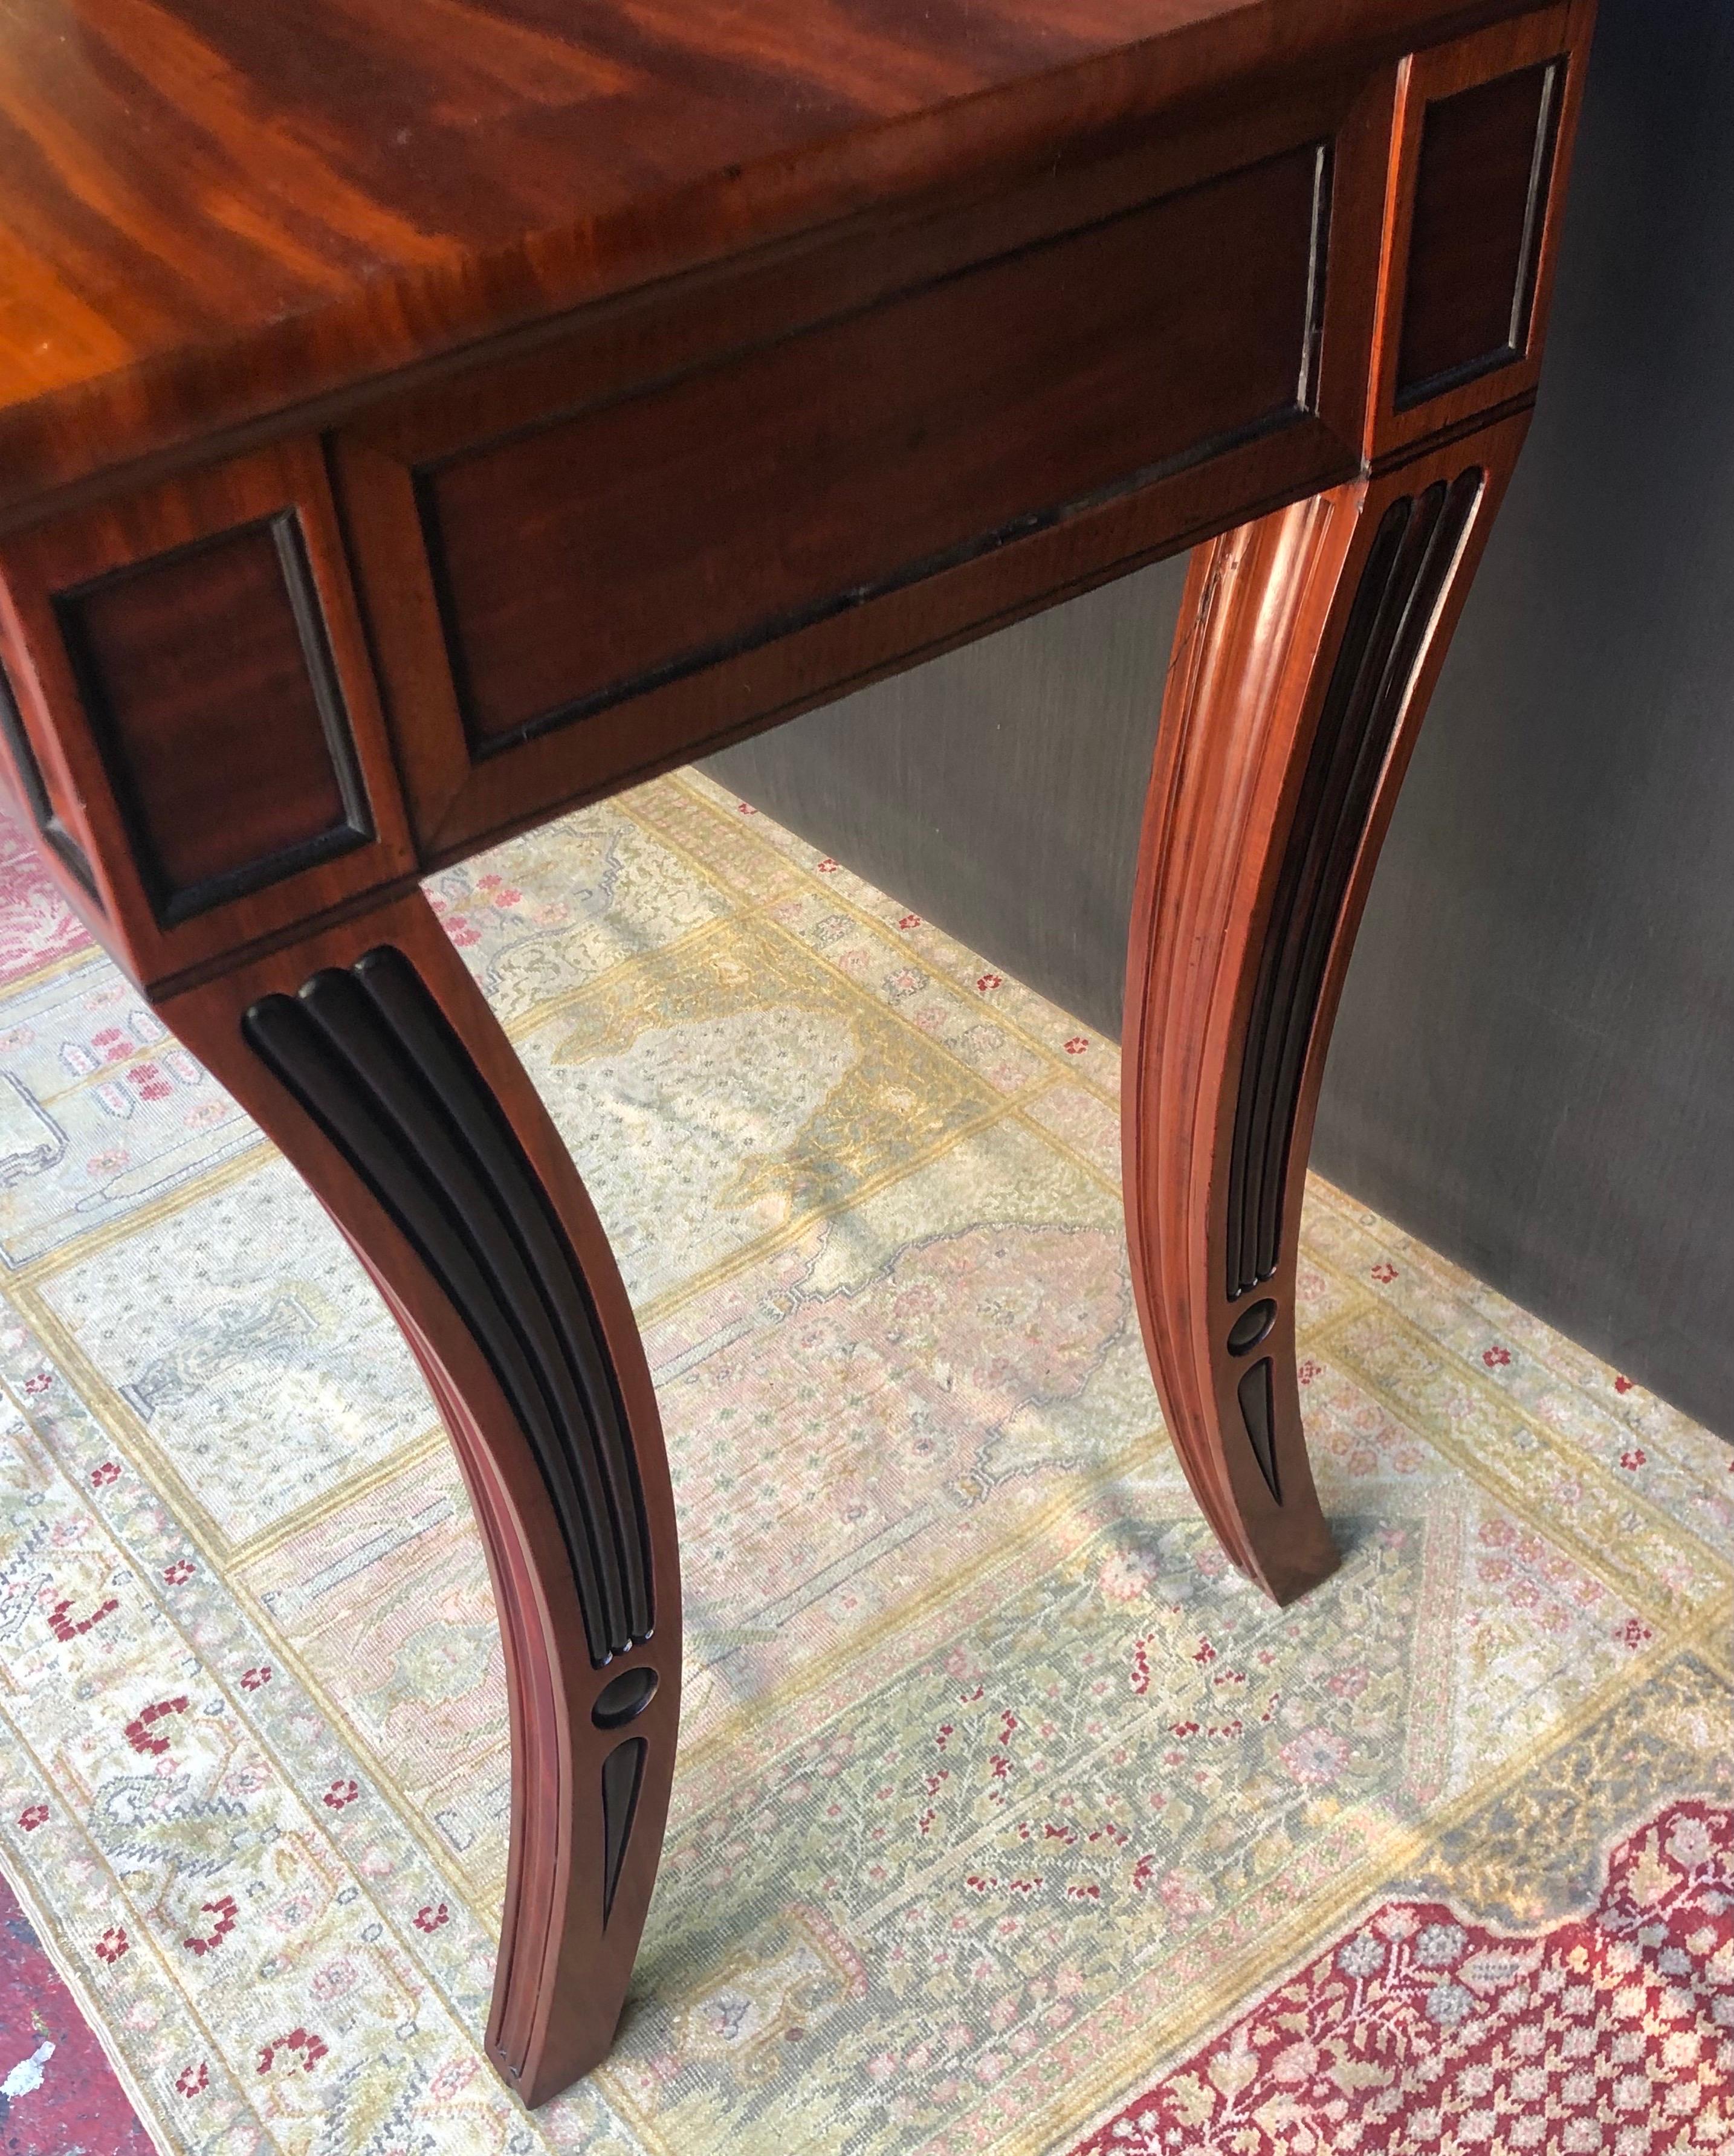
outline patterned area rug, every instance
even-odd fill
[[[219,2156],[467,2156],[532,2149],[619,2156],[1042,2156],[1042,2152],[1734,2151],[1734,1455],[1715,1439],[1326,1186],[1312,1188],[1301,1272],[1304,1394],[1321,1493],[1346,1559],[1325,1587],[1279,1613],[1225,1567],[1166,1447],[1138,1340],[1119,1218],[1114,1048],[692,774],[665,780],[440,877],[434,895],[579,1157],[641,1311],[671,1439],[690,1618],[684,1758],[634,1999],[606,2069],[531,2118],[479,2057],[504,1858],[507,1763],[499,1649],[480,1548],[426,1394],[358,1270],[282,1163],[65,920],[17,848],[0,856],[0,1862],[161,2148]]]

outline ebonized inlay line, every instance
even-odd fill
[[[603,1804],[604,1853],[604,1923],[610,1915],[641,1786],[647,1751],[646,1740],[631,1738],[614,1748],[605,1759],[601,1772]]]
[[[1227,1296],[1234,1301],[1275,1273],[1281,1251],[1282,1206],[1299,1090],[1329,954],[1381,773],[1438,605],[1484,480],[1479,467],[1392,503],[1380,522],[1358,584],[1312,743],[1263,944],[1243,1053],[1230,1165],[1226,1260]]]
[[[575,1576],[593,1664],[650,1637],[654,1620],[647,1526],[621,1404],[583,1276],[548,1198],[486,1082],[414,968],[401,952],[388,947],[367,953],[350,969],[316,973],[294,997],[274,994],[252,1005],[243,1021],[248,1041],[316,1121],[417,1250],[487,1359],[533,1449],[556,1508]]]
[[[1274,1445],[1273,1374],[1272,1360],[1267,1356],[1251,1366],[1243,1374],[1237,1389],[1243,1422],[1259,1470],[1273,1498],[1280,1505],[1282,1500]]]

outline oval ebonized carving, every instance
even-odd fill
[[[604,1687],[592,1707],[591,1720],[597,1727],[607,1730],[620,1727],[634,1719],[647,1707],[659,1686],[656,1671],[644,1666],[621,1671]]]
[[[1266,1297],[1248,1306],[1237,1317],[1227,1335],[1227,1345],[1231,1353],[1238,1356],[1247,1354],[1268,1335],[1278,1316],[1278,1307],[1274,1301]]]
[[[276,994],[252,1005],[243,1023],[249,1043],[320,1124],[416,1248],[492,1368],[536,1456],[558,1516],[579,1592],[592,1661],[598,1666],[651,1635],[653,1618],[648,1528],[613,1373],[581,1273],[548,1198],[491,1091],[419,975],[399,951],[369,952],[351,969],[316,973],[294,998]]]
[[[1435,613],[1484,481],[1483,470],[1472,466],[1448,486],[1442,481],[1389,506],[1368,552],[1320,716],[1273,898],[1246,1036],[1230,1160],[1226,1263],[1227,1296],[1234,1301],[1275,1273],[1281,1251],[1282,1204],[1299,1092],[1329,955],[1381,774]]]

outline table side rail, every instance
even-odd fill
[[[1591,13],[1588,0],[1559,0],[1402,60],[1337,68],[1247,106],[1087,141],[1001,194],[893,218],[575,317],[563,334],[428,385],[392,387],[327,437],[296,434],[0,539],[0,746],[69,895],[136,978],[184,981],[518,829],[780,719],[1137,564],[1391,459],[1533,396]]]

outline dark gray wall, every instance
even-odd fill
[[[1351,974],[1329,1067],[1314,1158],[1325,1173],[1726,1435],[1734,1428],[1734,11],[1725,0],[1603,0],[1537,420],[1446,668],[1387,846]],[[1165,563],[712,760],[718,778],[1101,1028],[1117,1033],[1131,861],[1182,564]]]

